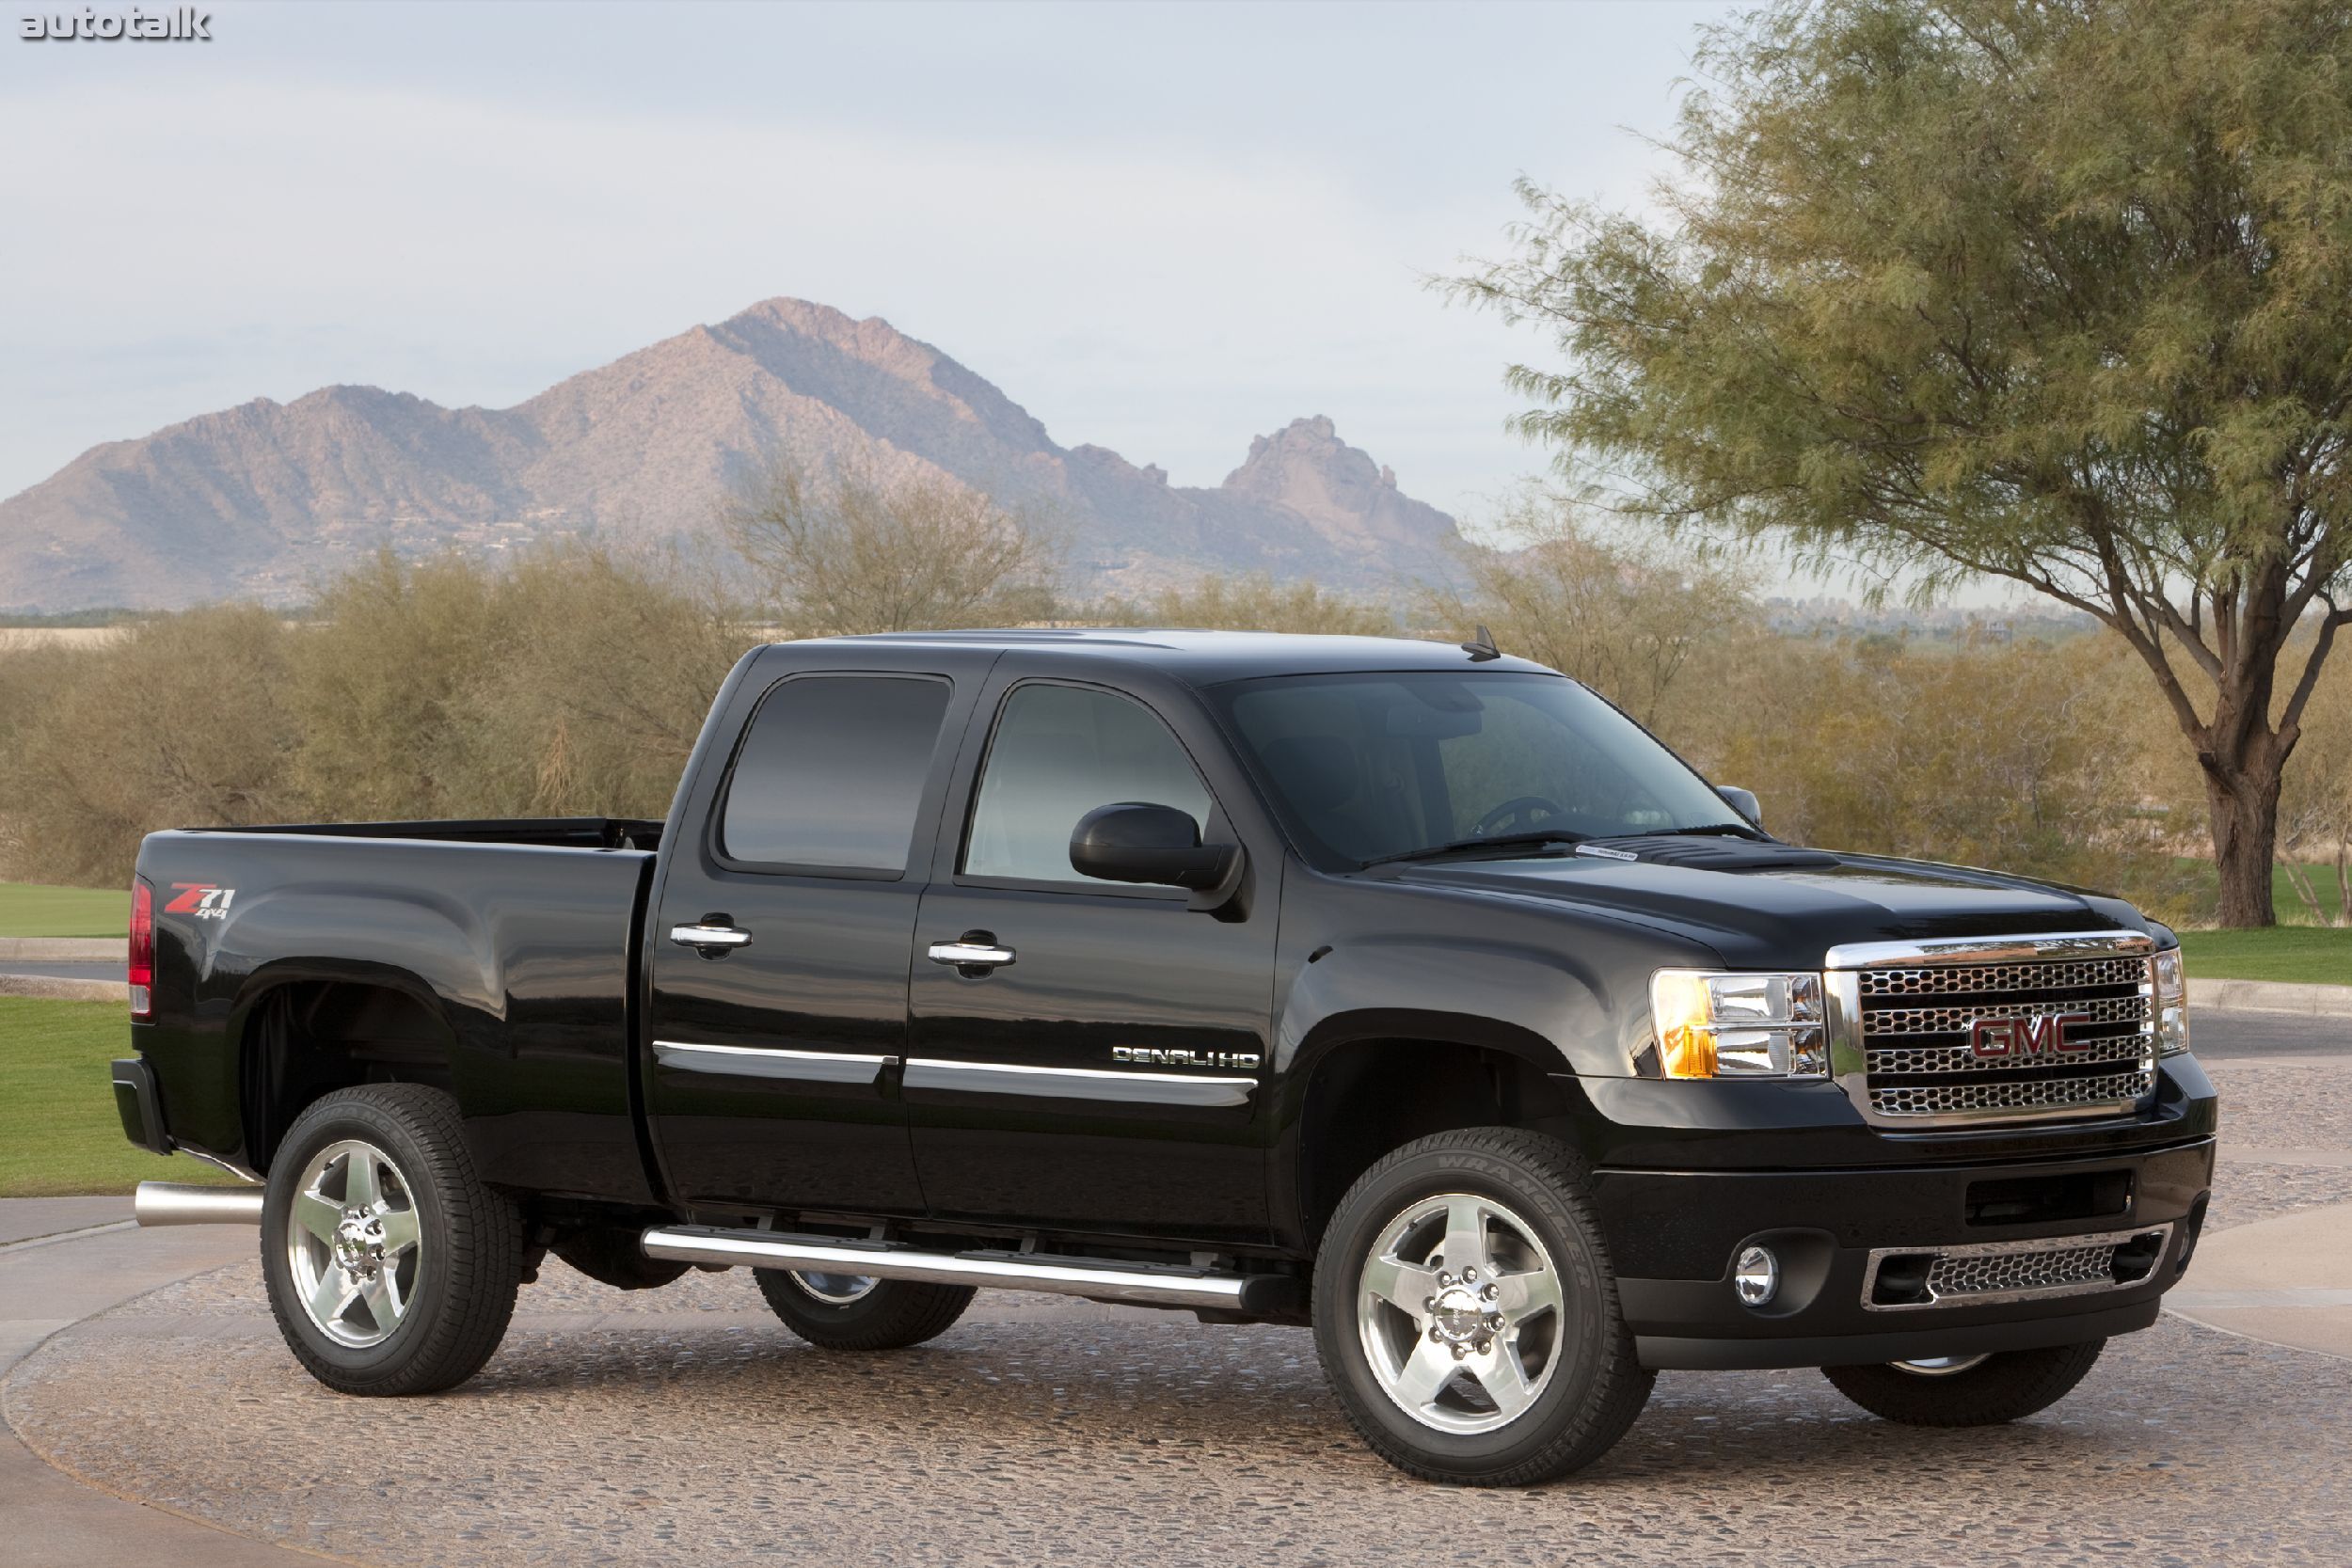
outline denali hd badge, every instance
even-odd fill
[[[1971,1051],[1978,1058],[1993,1060],[2031,1057],[2088,1051],[2093,1041],[2069,1038],[2068,1026],[2096,1022],[2090,1013],[2073,1013],[2008,1019],[1976,1019],[1971,1029]]]
[[[1152,1065],[1188,1067],[1208,1067],[1256,1070],[1262,1062],[1259,1054],[1117,1046],[1110,1052],[1114,1062],[1126,1065]]]

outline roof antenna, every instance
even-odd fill
[[[1486,626],[1483,624],[1478,624],[1473,640],[1458,645],[1469,654],[1472,662],[1482,662],[1499,658],[1502,655]]]

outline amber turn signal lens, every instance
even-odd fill
[[[1654,1021],[1664,1075],[1673,1078],[1713,1078],[1718,1071],[1711,993],[1704,976],[1690,972],[1661,972],[1654,980],[1652,990]]]

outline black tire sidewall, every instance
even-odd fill
[[[1313,1312],[1318,1351],[1360,1425],[1370,1423],[1437,1468],[1477,1472],[1507,1470],[1544,1452],[1576,1423],[1597,1394],[1619,1332],[1613,1307],[1613,1287],[1596,1241],[1550,1176],[1506,1155],[1457,1147],[1424,1150],[1408,1156],[1351,1191],[1327,1228],[1318,1259]],[[1550,1255],[1562,1285],[1561,1330],[1551,1377],[1533,1407],[1518,1419],[1490,1433],[1449,1433],[1422,1424],[1400,1408],[1376,1380],[1360,1341],[1356,1307],[1362,1266],[1386,1224],[1412,1203],[1445,1192],[1465,1192],[1496,1200],[1528,1222]]]
[[[1884,1363],[1823,1368],[1823,1375],[1851,1402],[1880,1418],[1905,1425],[1934,1428],[1963,1428],[2008,1424],[2039,1413],[2062,1401],[2087,1377],[2104,1352],[2105,1338],[2041,1349],[1998,1353],[1975,1367],[1945,1376],[1922,1376]]]
[[[450,1196],[436,1179],[431,1155],[404,1119],[387,1107],[364,1098],[338,1094],[318,1101],[297,1120],[273,1160],[265,1191],[262,1240],[262,1260],[266,1290],[281,1328],[301,1357],[342,1375],[339,1382],[370,1383],[393,1380],[422,1351],[436,1323],[450,1313],[454,1284]],[[287,1253],[290,1212],[303,1170],[323,1147],[347,1139],[364,1140],[382,1149],[398,1168],[418,1212],[421,1259],[418,1287],[393,1333],[373,1346],[353,1348],[329,1338],[313,1323],[294,1280]]]
[[[796,1335],[819,1348],[859,1350],[897,1348],[936,1336],[959,1318],[977,1293],[972,1287],[879,1278],[871,1290],[851,1302],[829,1303],[807,1291],[785,1270],[758,1270],[756,1278],[773,1313]]]

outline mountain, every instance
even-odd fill
[[[1137,594],[1212,572],[1259,572],[1370,594],[1446,575],[1454,519],[1399,492],[1392,473],[1341,439],[1328,418],[1303,419],[1252,442],[1247,459],[1215,489],[1170,486],[1164,472],[1097,446],[1064,447],[992,383],[879,318],[856,320],[822,305],[779,297],[573,376],[512,409],[446,408],[412,395],[357,386],[331,386],[284,404],[262,399],[86,452],[52,477],[0,503],[0,610],[50,611],[106,605],[168,609],[228,595],[296,601],[315,578],[384,544],[408,555],[448,546],[501,548],[551,533],[653,541],[705,539],[730,496],[780,455],[813,464],[856,464],[882,474],[937,473],[1041,514],[1069,531],[1074,591]]]

